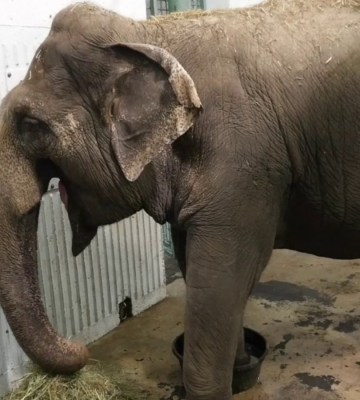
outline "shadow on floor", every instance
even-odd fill
[[[169,284],[173,282],[173,281],[177,279],[182,278],[182,275],[178,266],[176,259],[165,254],[164,258],[165,264],[166,283]]]

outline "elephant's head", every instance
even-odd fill
[[[1,234],[0,239],[0,301],[18,342],[32,359],[47,370],[66,373],[78,370],[87,362],[87,350],[83,345],[69,342],[56,334],[47,318],[40,297],[37,279],[36,246],[37,221],[40,199],[52,177],[60,178],[60,193],[68,211],[73,233],[73,252],[76,256],[90,243],[99,226],[117,221],[132,214],[145,206],[144,197],[151,192],[151,164],[154,158],[160,158],[169,145],[192,126],[201,106],[193,81],[177,60],[164,49],[146,44],[121,44],[121,29],[128,36],[137,30],[136,24],[130,20],[108,13],[91,6],[79,5],[64,10],[55,18],[50,34],[38,50],[24,80],[6,96],[2,104],[0,118],[0,152],[1,156],[0,181],[1,188],[0,207]]]

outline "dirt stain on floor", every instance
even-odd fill
[[[294,375],[299,379],[301,383],[306,385],[310,387],[311,388],[317,388],[328,392],[332,391],[332,386],[335,385],[339,385],[340,381],[335,378],[334,376],[328,375],[324,375],[318,376],[312,375],[309,373],[298,373]]]
[[[286,346],[290,341],[290,340],[294,338],[295,337],[291,334],[287,334],[283,336],[283,339],[285,339],[273,347],[273,351],[280,350],[285,350]]]
[[[346,319],[338,324],[334,329],[335,330],[339,332],[347,333],[351,333],[356,331],[359,330],[360,326],[360,316],[355,316],[353,317],[349,316],[351,317],[346,317]]]
[[[304,302],[309,300],[313,300],[328,306],[332,305],[333,301],[332,297],[326,294],[321,293],[314,289],[304,286],[288,282],[272,280],[273,281],[261,282],[256,285],[251,295],[256,298],[262,298],[272,302],[279,302],[283,301],[296,302]]]

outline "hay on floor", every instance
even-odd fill
[[[136,388],[132,388],[130,383],[120,382],[120,379],[109,376],[97,366],[86,366],[84,369],[72,375],[66,376],[48,374],[35,367],[32,368],[32,372],[29,373],[21,379],[19,387],[2,398],[2,400],[100,400],[146,400],[146,395],[140,389],[136,393]]]

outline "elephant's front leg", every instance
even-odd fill
[[[232,393],[231,388],[233,367],[237,354],[244,352],[244,343],[239,338],[243,338],[243,315],[246,302],[254,281],[266,264],[270,256],[273,242],[273,235],[253,232],[241,232],[236,228],[216,226],[202,226],[193,230],[188,231],[187,251],[186,304],[185,327],[184,383],[187,394],[187,400],[230,400]]]

